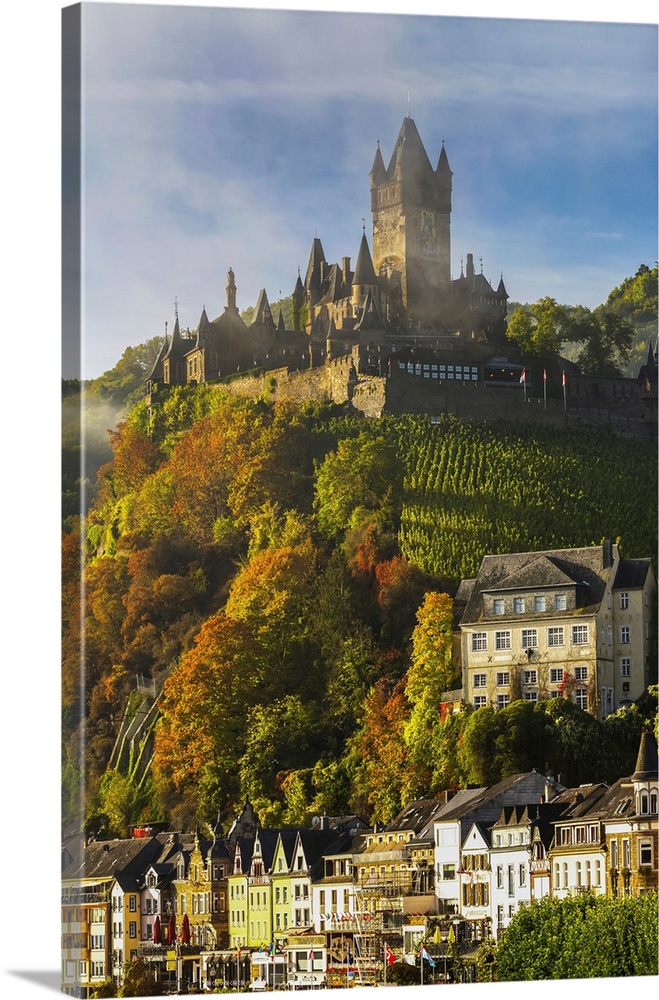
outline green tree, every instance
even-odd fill
[[[408,751],[410,765],[403,790],[403,797],[409,799],[429,793],[433,768],[433,740],[435,728],[440,724],[440,706],[443,692],[449,689],[454,680],[452,649],[453,602],[447,594],[428,592],[417,612],[417,623],[412,634],[412,647],[411,662],[406,678],[405,695],[411,706],[411,713],[404,729],[404,736]]]
[[[503,981],[604,977],[657,976],[657,893],[653,892],[640,896],[615,899],[588,894],[560,899],[547,897],[519,910],[496,947],[496,966],[498,978]]]
[[[354,439],[348,438],[339,441],[337,450],[329,454],[316,471],[316,505],[319,528],[330,537],[335,537],[348,528],[375,518],[384,526],[398,525],[402,495],[402,476],[395,443],[381,435],[375,436],[369,432],[364,432]]]
[[[124,966],[124,981],[118,992],[118,997],[151,997],[164,995],[165,991],[164,984],[160,981],[144,959],[138,958]]]
[[[582,306],[576,306],[564,323],[564,339],[578,345],[580,349],[576,361],[579,367],[588,374],[599,376],[620,376],[626,367],[633,341],[634,331],[632,324],[618,314],[602,306],[592,311]]]
[[[509,339],[516,343],[523,353],[547,361],[558,355],[565,337],[562,329],[565,319],[565,310],[552,297],[544,297],[534,304],[518,307],[511,316],[508,323],[506,334]]]

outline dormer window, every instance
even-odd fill
[[[502,599],[495,599],[493,602],[493,613],[496,615],[503,615],[505,612],[505,601]]]
[[[534,598],[534,612],[546,612],[546,597],[543,595],[536,595]]]
[[[525,598],[521,597],[515,597],[513,603],[514,613],[520,614],[525,612]]]
[[[555,597],[555,610],[560,611],[567,610],[567,596],[564,594],[556,594]]]

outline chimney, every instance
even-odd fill
[[[466,277],[469,278],[474,278],[474,267],[473,256],[472,252],[467,254]]]
[[[554,784],[551,778],[547,777],[545,781],[544,792],[544,802],[547,803],[551,801],[556,795]]]
[[[345,257],[345,255],[342,259],[342,278],[344,286],[347,290],[349,286],[350,270],[350,257]]]

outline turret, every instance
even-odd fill
[[[237,292],[234,273],[230,267],[227,276],[226,292],[227,304],[224,311],[237,312],[236,301],[236,292]]]

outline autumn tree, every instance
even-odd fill
[[[404,693],[404,685],[401,681],[394,687],[384,678],[376,683],[366,699],[361,727],[349,743],[347,762],[353,773],[353,799],[359,812],[359,803],[363,801],[367,803],[371,813],[370,821],[387,823],[397,815],[403,805],[401,794],[408,766],[409,752],[404,737],[405,724],[409,716],[409,705]]]
[[[229,617],[223,610],[204,622],[194,645],[165,683],[161,717],[156,734],[154,754],[154,770],[157,787],[165,808],[178,796],[187,795],[189,808],[204,816],[214,815],[230,796],[238,791],[238,762],[244,750],[246,737],[245,722],[248,710],[257,700],[256,693],[263,683],[263,655],[258,641],[249,625]]]

